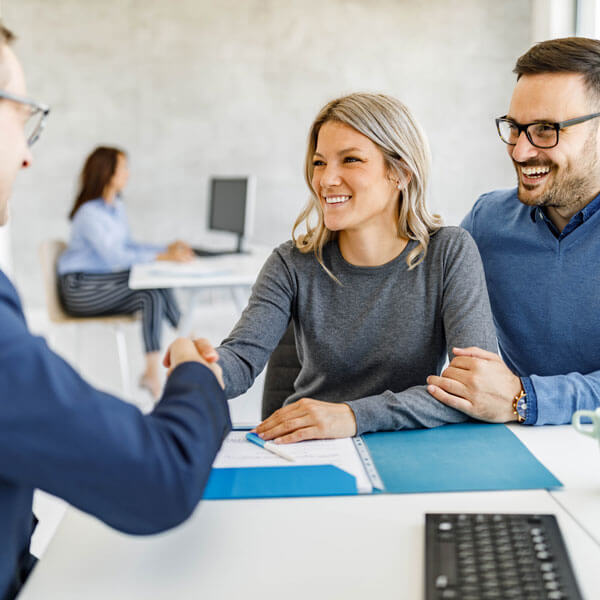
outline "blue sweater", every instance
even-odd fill
[[[501,354],[509,368],[521,377],[528,399],[528,424],[560,424],[570,422],[573,412],[580,409],[594,409],[600,405],[600,272],[597,267],[600,256],[600,214],[598,198],[573,217],[560,236],[540,208],[524,206],[518,199],[516,189],[491,192],[480,197],[462,224],[475,239],[481,255]]]
[[[165,251],[165,246],[137,243],[132,239],[123,202],[117,199],[113,204],[108,204],[102,198],[86,202],[80,207],[72,221],[71,235],[68,248],[59,258],[58,271],[60,275],[71,272],[104,273],[129,269],[133,264],[154,261],[158,253]]]
[[[225,396],[210,370],[197,363],[185,363],[175,369],[168,380],[162,400],[151,414],[145,416],[134,406],[91,387],[38,337],[28,331],[16,291],[4,274],[0,273],[0,599],[12,598],[31,565],[28,549],[32,524],[32,496],[34,488],[40,488],[103,520],[108,524],[126,533],[149,534],[174,526],[186,518],[201,497],[215,455],[231,425]]]

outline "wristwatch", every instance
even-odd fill
[[[521,381],[521,389],[519,393],[513,398],[512,404],[513,414],[517,416],[517,423],[523,423],[527,418],[527,395]]]

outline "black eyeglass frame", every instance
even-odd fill
[[[510,118],[506,115],[495,119],[497,130],[501,140],[508,145],[515,146],[516,142],[512,143],[505,140],[502,136],[500,129],[500,122],[508,122],[517,128],[518,132],[517,141],[523,131],[531,145],[538,148],[545,149],[549,149],[557,146],[559,142],[559,133],[562,129],[585,122],[594,118],[600,117],[600,112],[598,112],[560,122],[552,122],[540,121],[524,124],[520,124]],[[541,146],[533,142],[528,129],[531,126],[541,124],[551,126],[556,130],[556,142],[549,146]]]
[[[27,140],[28,146],[32,146],[39,138],[45,126],[46,120],[50,111],[50,107],[45,104],[36,102],[30,99],[20,96],[12,94],[3,90],[0,90],[0,99],[4,99],[18,103],[30,107],[30,114],[28,118],[32,118],[39,114],[42,114],[40,121],[35,129]]]

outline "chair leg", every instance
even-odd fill
[[[121,325],[118,325],[114,328],[117,346],[122,384],[122,389],[124,398],[130,400],[132,396],[131,393],[131,382],[125,335]]]

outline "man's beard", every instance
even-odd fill
[[[567,167],[560,175],[555,164],[539,160],[534,160],[518,163],[518,167],[539,166],[550,166],[548,177],[553,176],[554,180],[541,196],[531,197],[526,196],[527,189],[523,186],[519,177],[518,194],[519,199],[524,205],[533,206],[563,208],[585,206],[592,198],[594,194],[598,193],[597,176],[600,165],[596,151],[596,131],[588,137],[580,156],[582,160],[577,162],[577,172],[573,172],[573,167]],[[517,162],[513,164],[518,172]]]

